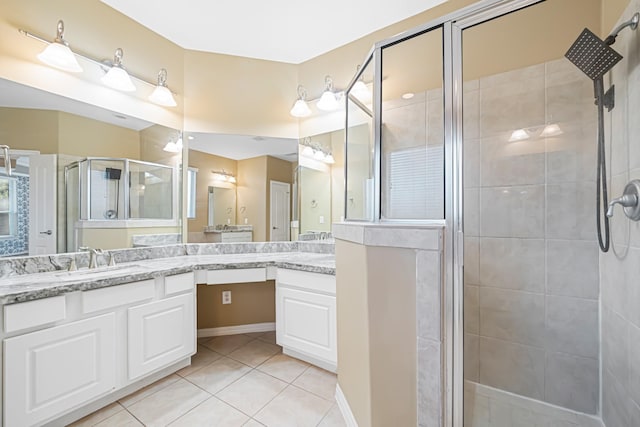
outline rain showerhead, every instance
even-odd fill
[[[585,28],[578,38],[564,56],[575,65],[591,79],[595,81],[599,79],[621,60],[622,56],[594,34],[589,29]]]

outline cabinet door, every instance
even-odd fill
[[[189,293],[128,309],[128,376],[131,380],[171,364],[191,355],[195,352],[195,336],[196,332],[194,302],[194,293]]]
[[[29,426],[41,423],[66,412],[114,389],[115,385],[115,313],[105,315],[71,323],[4,340],[4,420],[6,426]]]
[[[337,361],[336,318],[336,300],[334,296],[325,295],[282,286],[278,286],[276,293],[276,324],[278,343],[284,347],[301,352],[316,358],[321,359],[335,365]]]

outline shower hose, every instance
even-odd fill
[[[596,96],[598,115],[597,160],[597,189],[596,216],[598,240],[600,248],[603,252],[608,252],[610,244],[610,238],[609,219],[606,215],[606,211],[608,206],[608,197],[606,171],[605,152],[604,123],[604,89],[603,78],[601,77],[594,81],[594,88]],[[604,237],[603,237],[601,221],[604,220]]]

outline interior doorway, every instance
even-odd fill
[[[269,241],[290,241],[290,184],[271,180],[270,183],[270,213],[269,236]]]

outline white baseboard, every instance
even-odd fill
[[[335,398],[339,409],[343,417],[347,427],[358,427],[358,424],[353,414],[346,398],[344,394],[341,389],[339,383],[336,386]]]
[[[197,334],[197,338],[207,337],[211,337],[229,335],[248,333],[275,331],[275,322],[268,322],[266,323],[260,323],[232,326],[202,329],[198,329]]]
[[[299,351],[293,350],[284,346],[283,347],[283,353],[294,358],[299,359],[321,368],[330,372],[337,373],[337,367],[335,363],[329,362],[324,360],[307,354]]]

